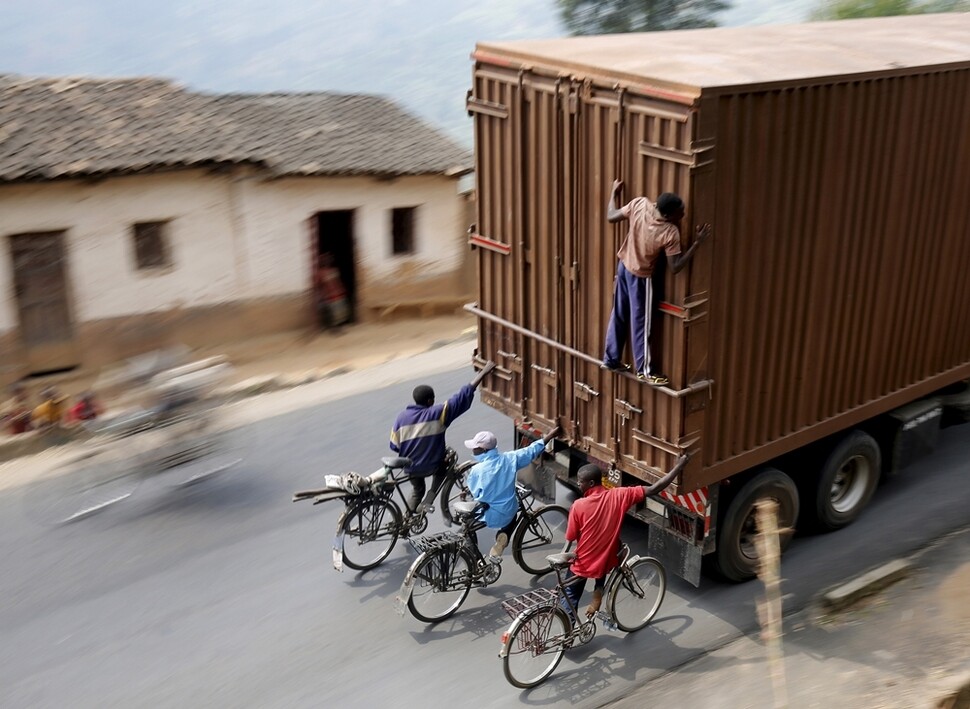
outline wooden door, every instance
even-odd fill
[[[14,292],[19,315],[21,339],[26,353],[27,363],[32,374],[71,368],[80,364],[67,287],[63,240],[64,231],[16,235],[9,238],[13,268]]]

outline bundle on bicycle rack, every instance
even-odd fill
[[[355,472],[351,472],[341,475],[327,474],[324,478],[325,487],[323,491],[344,491],[352,495],[357,496],[369,491],[379,492],[381,488],[387,481],[388,476],[387,469],[381,469],[365,476]]]

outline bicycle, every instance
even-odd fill
[[[579,578],[573,574],[563,579],[563,572],[576,558],[575,553],[567,552],[549,555],[546,559],[557,578],[555,590],[541,588],[519,595],[502,603],[503,608],[514,621],[502,637],[501,658],[506,679],[514,686],[525,689],[536,686],[546,680],[557,667],[567,649],[590,642],[595,635],[597,618],[610,630],[618,628],[626,632],[634,632],[643,628],[651,621],[661,606],[666,590],[666,574],[660,562],[650,557],[630,556],[630,548],[623,543],[619,552],[620,562],[608,575],[604,589],[605,611],[600,610],[582,623],[577,622],[578,610],[571,602],[565,592],[566,587]]]
[[[222,419],[225,401],[216,388],[225,381],[232,368],[223,358],[213,358],[180,365],[172,354],[163,358],[160,353],[149,364],[135,360],[105,384],[105,388],[119,392],[116,398],[120,408],[114,414],[81,423],[71,444],[53,452],[50,468],[45,475],[25,489],[24,500],[29,516],[46,525],[62,525],[82,520],[132,496],[143,481],[163,476],[168,483],[183,487],[198,483],[239,463],[243,459],[240,437],[229,431]],[[53,428],[46,435],[66,435]]]
[[[386,457],[382,459],[383,467],[368,476],[361,476],[355,473],[325,476],[326,488],[294,493],[293,501],[312,499],[314,505],[339,498],[345,502],[345,509],[338,519],[333,548],[333,566],[341,572],[344,564],[357,571],[371,570],[381,564],[389,555],[400,537],[409,538],[413,535],[420,535],[427,529],[434,506],[421,504],[416,510],[410,510],[402,486],[408,479],[402,472],[412,464],[407,457]],[[445,474],[440,484],[426,499],[438,498],[446,526],[450,526],[454,518],[454,503],[469,492],[464,479],[474,461],[459,463],[456,451],[448,447],[445,458]],[[399,505],[393,498],[394,489],[398,491]]]
[[[455,613],[465,601],[472,586],[484,588],[496,582],[501,575],[501,565],[488,562],[481,553],[476,540],[477,531],[487,527],[481,516],[488,505],[470,500],[454,503],[462,532],[445,532],[420,538],[411,542],[419,555],[409,568],[395,603],[395,610],[403,616],[405,608],[418,620],[428,623],[440,622]],[[543,505],[536,509],[530,492],[525,486],[516,483],[516,494],[519,506],[519,520],[513,532],[511,543],[514,559],[522,569],[535,576],[550,572],[548,566],[535,570],[535,557],[548,555],[551,550],[565,548],[565,534],[568,515],[566,509],[558,505]]]

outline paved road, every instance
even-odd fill
[[[505,683],[497,654],[500,634],[507,623],[498,601],[531,584],[509,558],[502,579],[490,589],[472,591],[463,609],[451,620],[431,628],[393,613],[392,601],[412,556],[401,544],[382,568],[364,575],[334,572],[328,560],[338,504],[314,507],[289,502],[291,491],[318,483],[324,473],[376,468],[394,411],[408,400],[413,381],[279,415],[238,431],[250,453],[246,465],[230,475],[184,491],[146,485],[137,498],[67,528],[41,529],[28,521],[17,489],[0,491],[0,637],[0,707],[128,707],[245,706],[412,707],[447,704],[474,707],[601,705],[756,626],[753,606],[758,584],[731,586],[706,580],[699,590],[674,580],[654,627],[629,636],[601,631],[593,643],[566,656],[553,681],[531,692],[519,692]],[[909,475],[883,486],[868,513],[855,526],[832,535],[797,539],[783,562],[789,610],[797,609],[819,590],[880,561],[909,551],[966,522],[970,427],[946,430],[938,452]],[[504,448],[510,442],[511,423],[478,403],[450,429],[449,440],[456,445],[482,427],[495,429]],[[454,390],[470,376],[467,368],[428,377],[439,393]],[[632,522],[624,536],[633,542],[641,528]],[[364,381],[385,381],[363,373]]]

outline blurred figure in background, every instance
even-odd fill
[[[67,418],[68,423],[75,424],[96,419],[103,413],[103,409],[97,401],[92,391],[85,391],[80,394],[78,400],[71,408],[68,413]]]
[[[32,411],[32,425],[35,429],[42,430],[54,427],[60,426],[65,416],[67,399],[54,387],[47,387],[41,391],[42,402]]]
[[[13,435],[23,433],[30,429],[31,409],[27,390],[23,382],[16,382],[10,386],[10,398],[4,403],[3,408],[0,412],[0,424],[6,432]]]
[[[350,310],[346,290],[339,272],[334,265],[332,255],[324,252],[320,257],[320,266],[318,272],[317,295],[317,308],[320,325],[326,329],[332,329],[339,332],[340,327],[350,320]]]

